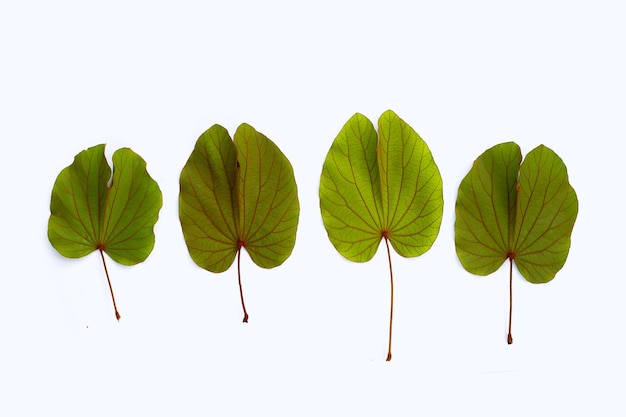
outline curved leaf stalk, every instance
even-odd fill
[[[513,301],[512,284],[513,259],[513,258],[513,254],[509,255],[510,268],[509,297],[509,317],[507,342],[509,345],[513,343],[513,340],[511,332],[512,320],[512,305]]]
[[[101,255],[102,260],[107,280],[110,291],[115,312],[116,319],[119,321],[121,317],[118,311],[110,279],[109,275],[104,256],[104,249],[101,244],[98,248]]]
[[[248,314],[246,310],[243,293],[242,288],[240,269],[241,269],[240,265],[241,249],[244,245],[241,241],[238,246],[237,255],[237,259],[238,279],[239,289],[241,302],[244,314],[243,320],[244,324],[248,322]]]
[[[392,359],[392,355],[391,351],[392,347],[392,328],[393,314],[394,294],[394,290],[393,275],[391,259],[390,250],[387,232],[384,232],[383,235],[387,249],[389,265],[390,275],[390,308],[389,329],[388,352],[387,356],[386,361],[390,361]]]

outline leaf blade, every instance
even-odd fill
[[[515,212],[517,176],[521,159],[521,151],[518,145],[512,142],[506,142],[488,149],[475,160],[469,172],[460,183],[455,208],[455,246],[458,258],[465,269],[471,273],[484,276],[495,272],[509,256]]]
[[[128,148],[120,148],[113,155],[113,173],[105,204],[104,214],[101,232],[101,243],[105,252],[115,261],[121,264],[129,266],[142,262],[150,255],[155,243],[155,237],[153,229],[158,219],[158,214],[162,206],[162,195],[158,185],[147,172],[146,163],[140,156]]]
[[[525,279],[533,283],[544,283],[550,281],[563,266],[567,258],[571,242],[571,235],[578,211],[578,203],[576,194],[568,179],[567,168],[559,156],[546,146],[541,145],[528,153],[520,167],[517,207],[517,215],[515,219],[515,235],[512,249],[516,266]]]
[[[227,270],[233,262],[237,253],[239,236],[238,210],[236,196],[236,180],[237,160],[236,149],[226,129],[216,123],[199,137],[191,154],[180,175],[179,216],[184,237],[190,255],[196,264],[207,270],[217,273]]]
[[[100,242],[100,225],[104,210],[102,210],[108,189],[107,184],[111,174],[111,170],[104,156],[105,144],[100,144],[82,151],[76,155],[71,165],[63,169],[59,174],[53,186],[50,208],[51,213],[48,225],[48,238],[54,248],[65,257],[78,258],[85,256],[97,249]]]
[[[373,125],[365,116],[357,113],[348,120],[333,142],[325,160],[322,170],[319,193],[321,215],[330,240],[340,254],[350,260],[357,262],[366,262],[374,256],[382,237],[382,209],[380,197],[380,184],[376,150],[378,138]]]
[[[381,195],[383,218],[383,227],[395,251],[403,257],[417,257],[429,250],[438,236],[443,214],[443,182],[437,166],[427,145],[414,130],[391,110],[387,110],[379,118],[378,164],[380,172]]]
[[[234,144],[237,151],[239,167],[238,172],[239,241],[243,244],[254,263],[263,268],[271,268],[281,265],[290,255],[294,247],[300,210],[293,167],[286,157],[272,141],[249,125],[244,123],[239,126],[234,135]]]

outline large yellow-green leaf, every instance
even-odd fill
[[[133,265],[144,261],[153,249],[155,240],[153,231],[162,203],[162,194],[157,184],[147,173],[145,160],[128,148],[118,149],[113,156],[113,172],[109,166],[104,155],[105,145],[101,144],[90,148],[79,153],[72,164],[61,171],[56,180],[52,191],[48,229],[49,240],[55,249],[64,256],[74,258],[85,256],[98,249],[104,262],[103,251],[117,262],[126,265]],[[119,320],[119,314],[115,308],[116,315]]]
[[[391,317],[393,313],[393,280],[389,242],[400,256],[415,257],[424,253],[432,246],[439,232],[443,209],[442,179],[428,146],[412,128],[392,111],[388,110],[381,115],[378,121],[378,132],[366,117],[357,113],[344,125],[329,150],[322,169],[319,194],[322,218],[330,240],[340,254],[351,261],[366,262],[374,256],[381,240],[385,240],[391,275]],[[392,322],[390,317],[388,360],[391,360],[391,332]]]
[[[469,172],[460,184],[456,204],[455,241],[457,254],[464,268],[473,274],[488,275],[495,271],[509,258],[511,274],[513,261],[524,278],[532,283],[544,283],[552,280],[565,263],[570,247],[570,239],[578,209],[578,203],[575,191],[569,183],[566,166],[553,151],[542,145],[531,151],[521,164],[521,152],[518,145],[509,141],[490,148],[477,158]],[[509,344],[513,340],[509,332]]]
[[[299,215],[299,207],[296,182],[291,164],[277,146],[265,136],[247,124],[241,124],[236,131],[233,142],[224,127],[214,125],[202,134],[181,173],[179,203],[179,216],[185,240],[191,257],[199,266],[212,272],[223,272],[231,266],[236,256],[240,256],[242,246],[246,249],[255,263],[264,268],[272,268],[284,263],[294,248]],[[244,311],[244,322],[248,318],[243,301],[240,276],[238,271],[241,298]]]

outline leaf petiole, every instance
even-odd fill
[[[513,302],[512,283],[513,257],[513,253],[509,255],[510,269],[509,296],[509,326],[508,333],[507,342],[509,345],[513,343],[513,340],[511,332],[512,320],[512,304]]]
[[[388,352],[387,356],[386,361],[390,361],[392,358],[391,347],[392,349],[392,326],[393,314],[394,294],[394,290],[393,275],[391,259],[390,251],[387,232],[384,232],[383,235],[385,242],[388,255],[389,266],[390,274],[390,294],[391,292],[390,301],[390,308],[389,329]]]
[[[107,280],[110,291],[115,312],[116,319],[119,321],[121,317],[118,311],[110,279],[109,275],[104,256],[103,246],[101,244],[98,248],[99,252],[100,252]]]
[[[239,242],[237,253],[237,259],[238,279],[239,289],[241,302],[244,314],[243,322],[246,323],[248,322],[248,314],[246,310],[243,294],[241,281],[240,266],[241,249],[243,246],[243,242]]]

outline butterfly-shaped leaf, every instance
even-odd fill
[[[200,136],[180,176],[179,214],[183,233],[190,255],[197,265],[212,272],[222,272],[229,268],[237,255],[240,293],[245,323],[249,319],[243,300],[239,263],[241,248],[245,248],[254,262],[262,268],[273,268],[283,263],[290,255],[295,244],[299,213],[299,204],[293,168],[288,160],[273,142],[247,124],[241,124],[236,131],[233,142],[223,126],[214,125]]]
[[[348,120],[334,141],[326,157],[321,175],[319,195],[322,218],[330,240],[340,254],[352,261],[365,262],[371,259],[376,252],[381,240],[385,239],[391,274],[391,308],[389,332],[389,344],[387,360],[391,360],[391,337],[393,305],[393,280],[389,244],[403,257],[416,257],[430,249],[438,234],[442,218],[443,206],[442,179],[428,146],[412,128],[392,111],[388,110],[381,115],[378,121],[378,132],[366,117],[358,113]]]
[[[533,283],[544,283],[550,281],[563,266],[568,255],[571,235],[578,210],[577,196],[569,182],[566,166],[558,155],[548,148],[542,145],[529,152],[523,163],[519,146],[511,141],[492,147],[477,158],[469,172],[460,184],[456,204],[455,237],[456,252],[465,270],[478,275],[488,275],[497,270],[509,258],[511,279],[513,261],[524,278]],[[508,342],[512,343],[510,313]]]
[[[75,158],[73,163],[61,171],[53,186],[50,209],[51,213],[48,226],[48,237],[54,248],[62,255],[71,258],[77,258],[85,256],[96,250],[100,251],[112,296],[116,317],[120,319],[103,255],[104,251],[115,261],[124,265],[133,265],[144,261],[153,250],[155,239],[153,230],[162,204],[162,194],[157,184],[147,172],[145,160],[128,148],[119,149],[113,155],[113,173],[107,162],[104,153],[105,145],[101,144],[80,152]]]

